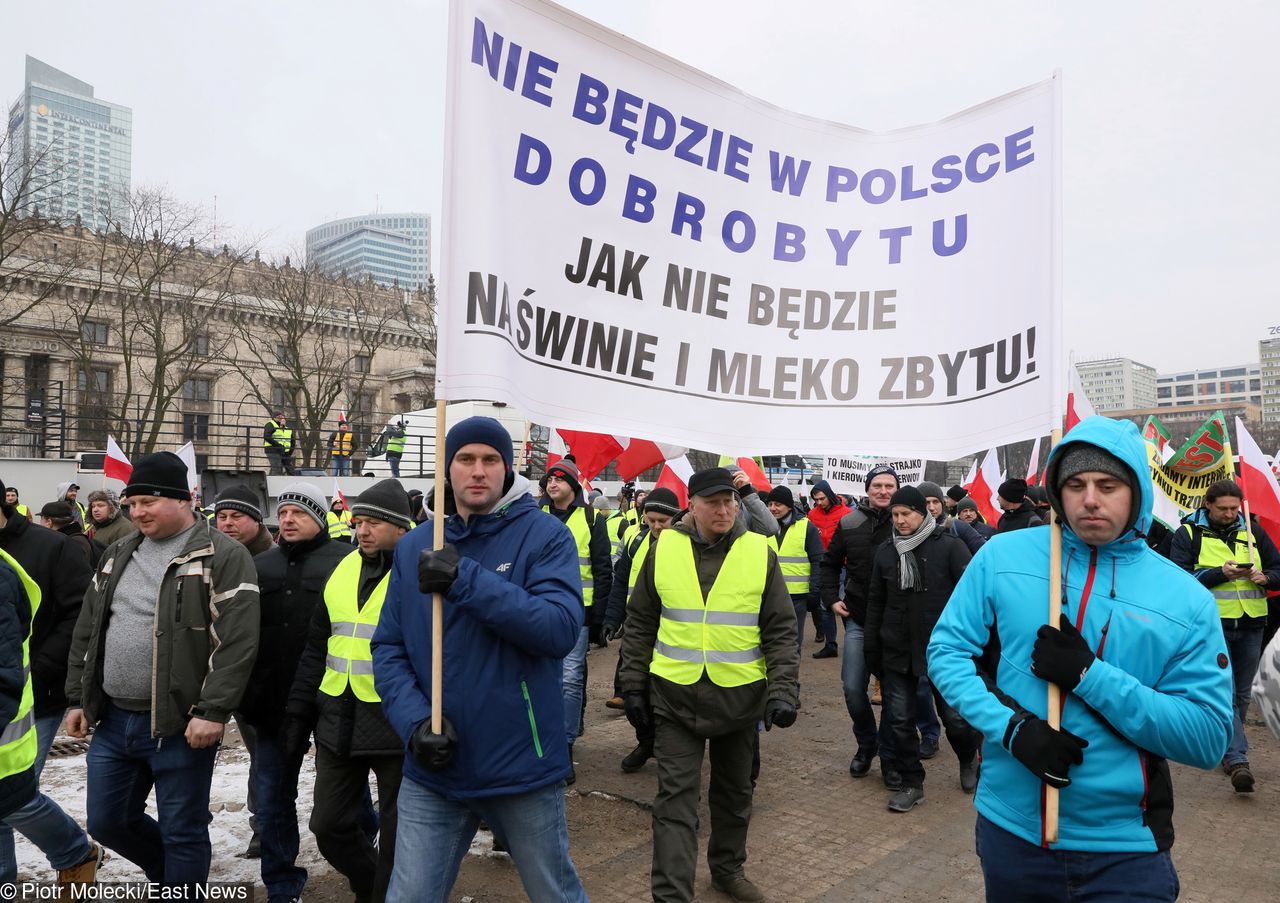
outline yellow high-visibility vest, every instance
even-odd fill
[[[1210,589],[1218,603],[1220,618],[1237,619],[1245,616],[1254,617],[1265,617],[1268,612],[1266,590],[1247,578],[1224,582]],[[1209,532],[1202,529],[1200,551],[1196,565],[1197,569],[1220,567],[1229,560],[1238,562],[1242,551],[1248,549],[1249,533],[1247,528],[1236,532],[1236,548],[1234,553],[1226,543]],[[1188,524],[1185,529],[1194,538],[1194,525]]]
[[[808,594],[810,590],[811,564],[805,549],[808,523],[807,518],[798,518],[788,528],[778,549],[778,560],[789,594],[794,596]]]
[[[626,597],[626,604],[629,605],[639,573],[651,545],[650,540],[653,534],[647,531],[640,541],[633,556],[629,573]]]
[[[338,430],[335,436],[335,439],[331,453],[332,457],[350,457],[352,453],[352,433],[347,430]]]
[[[351,523],[351,516],[349,511],[344,511],[340,516],[331,510],[325,514],[329,537],[336,539],[349,539],[353,534],[353,529]]]
[[[30,605],[30,621],[23,642],[23,665],[24,683],[17,712],[12,720],[0,730],[0,779],[21,773],[34,765],[38,746],[33,707],[34,700],[30,667],[30,643],[32,628],[41,600],[40,588],[15,559],[0,549],[0,558],[14,568],[24,586]]]
[[[650,668],[651,673],[678,684],[689,685],[698,681],[704,672],[719,687],[741,686],[766,679],[766,664],[761,646],[759,615],[768,572],[768,539],[751,531],[740,535],[733,543],[705,600],[700,586],[690,537],[676,530],[665,530],[656,541],[654,579],[661,606],[660,621]]]
[[[383,576],[362,608],[358,606],[358,592],[362,562],[359,551],[353,551],[338,564],[325,585],[324,602],[329,614],[331,632],[328,640],[325,671],[320,687],[321,692],[334,697],[341,696],[349,685],[355,697],[365,702],[376,703],[381,701],[375,689],[371,644],[389,584],[390,572]]]
[[[594,604],[594,575],[591,560],[590,551],[591,529],[587,522],[586,509],[582,507],[576,507],[565,523],[572,533],[577,546],[581,584],[585,606],[589,608]]]
[[[271,438],[282,447],[282,453],[287,454],[292,450],[292,430],[281,426],[273,419],[268,421],[268,425],[272,427]],[[268,440],[264,438],[263,445],[267,448],[276,448]]]

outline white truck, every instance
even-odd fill
[[[435,440],[436,412],[434,407],[392,416],[385,425],[391,427],[398,421],[404,421],[406,436],[404,450],[400,466],[401,476],[435,476]],[[467,401],[451,403],[446,408],[446,431],[456,423],[471,416],[489,416],[499,421],[512,436],[515,470],[520,471],[526,464],[529,424],[522,414],[511,406],[496,402]],[[368,457],[360,471],[361,476],[382,478],[392,476],[385,454]]]

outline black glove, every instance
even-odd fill
[[[437,592],[443,595],[448,593],[458,574],[459,556],[455,546],[447,543],[440,551],[426,550],[420,553],[418,568],[420,589],[424,594]]]
[[[1060,629],[1055,630],[1046,624],[1039,629],[1032,653],[1032,671],[1037,677],[1057,685],[1065,692],[1071,692],[1077,686],[1087,670],[1095,660],[1095,656],[1082,636],[1064,613],[1060,618]]]
[[[621,624],[612,624],[606,623],[603,628],[603,636],[605,640],[611,641],[619,639],[623,634],[623,629]]]
[[[1064,788],[1072,784],[1067,772],[1070,766],[1083,764],[1083,751],[1088,745],[1087,741],[1064,730],[1054,730],[1043,720],[1031,714],[1019,723],[1012,722],[1007,732],[1005,745],[1012,755],[1041,780],[1052,787]],[[1013,740],[1007,740],[1011,733]]]
[[[788,728],[796,722],[797,711],[795,706],[781,699],[772,699],[767,702],[764,718],[765,731],[769,730],[775,725],[781,728]]]
[[[607,647],[608,643],[608,638],[603,629],[602,625],[594,624],[588,626],[588,633],[589,643],[598,647]]]
[[[286,714],[281,727],[281,746],[286,757],[291,760],[301,760],[306,754],[310,746],[312,728],[310,722],[300,716],[292,714]]]
[[[653,727],[653,713],[646,694],[634,691],[623,694],[625,716],[629,723],[638,731],[651,731]]]
[[[430,771],[441,771],[452,762],[457,742],[457,733],[447,718],[442,718],[442,734],[436,734],[431,732],[431,719],[427,718],[418,725],[411,736],[409,746],[412,754],[419,764]]]

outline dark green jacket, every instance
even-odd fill
[[[766,662],[766,680],[737,687],[719,687],[705,674],[693,685],[681,685],[650,674],[650,665],[659,623],[661,604],[654,582],[654,554],[647,555],[639,573],[627,612],[622,642],[620,683],[623,692],[649,692],[654,711],[680,722],[700,736],[709,737],[740,729],[761,720],[768,699],[780,699],[795,705],[798,701],[799,653],[797,647],[797,619],[775,552],[770,548],[768,570],[760,611],[761,646]],[[694,532],[691,514],[687,513],[671,528],[691,536],[697,573],[705,600],[734,541],[748,531],[740,518],[728,534],[715,543],[708,543]]]
[[[256,571],[249,551],[201,518],[181,554],[171,562],[162,581],[154,621],[151,727],[155,738],[182,734],[191,715],[224,724],[241,700],[256,658],[259,632],[259,597]],[[91,724],[101,720],[107,700],[102,684],[104,650],[112,595],[123,568],[145,537],[138,531],[110,546],[102,557],[86,595],[72,639],[66,687],[70,707],[82,707]]]

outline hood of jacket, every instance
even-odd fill
[[[1182,522],[1198,526],[1211,532],[1224,533],[1232,533],[1243,531],[1246,526],[1244,517],[1242,512],[1237,514],[1235,523],[1226,527],[1219,527],[1210,521],[1207,508],[1202,507],[1183,518]]]

